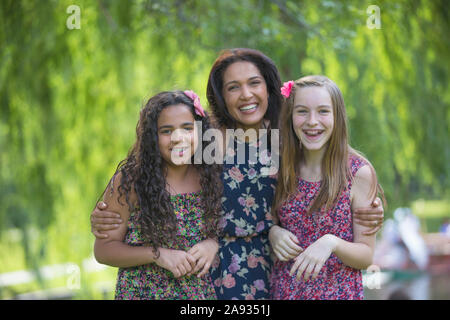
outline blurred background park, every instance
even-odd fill
[[[284,82],[309,74],[325,74],[336,82],[343,92],[350,121],[351,144],[365,154],[373,163],[387,198],[386,219],[383,230],[379,232],[379,244],[390,243],[378,253],[379,269],[366,273],[366,299],[387,299],[398,293],[413,299],[450,299],[450,254],[448,225],[450,214],[450,107],[449,72],[450,51],[449,4],[447,0],[344,1],[250,0],[215,1],[211,0],[0,0],[0,299],[59,299],[112,299],[117,269],[96,264],[92,252],[94,238],[90,231],[89,216],[106,184],[134,141],[139,110],[149,97],[162,90],[191,89],[199,93],[202,101],[206,102],[206,86],[209,70],[221,49],[233,47],[248,47],[261,50],[277,63]]]

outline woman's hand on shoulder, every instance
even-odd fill
[[[130,209],[127,204],[125,195],[123,193],[119,200],[119,193],[118,189],[123,173],[119,172],[113,176],[104,193],[103,197],[103,201],[98,202],[95,208],[91,213],[90,219],[91,225],[91,231],[97,239],[107,239],[109,236],[107,231],[116,231],[120,228],[126,227],[125,223],[128,219],[130,215]],[[137,196],[133,189],[128,195],[130,199],[131,203],[137,204]]]
[[[377,196],[376,199],[372,202],[371,207],[364,207],[356,208],[354,212],[354,219],[357,224],[370,228],[370,230],[364,232],[363,235],[372,235],[378,232],[382,227],[384,219],[384,210],[381,199]]]
[[[366,236],[374,235],[382,226],[384,218],[384,210],[381,199],[377,196],[370,204],[370,197],[371,187],[373,183],[373,179],[372,172],[367,164],[357,171],[352,189],[352,198],[356,201],[352,201],[353,217],[354,223],[368,228],[370,228],[362,233]],[[367,205],[369,201],[370,206]]]
[[[95,209],[91,213],[90,217],[91,227],[91,231],[97,239],[104,239],[108,238],[108,233],[103,233],[100,231],[106,231],[118,229],[120,224],[124,222],[123,221],[120,214],[112,211],[108,211],[108,206],[103,200],[97,203]]]

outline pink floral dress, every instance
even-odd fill
[[[306,210],[319,191],[321,182],[309,182],[299,178],[298,191],[296,197],[283,205],[278,213],[281,226],[295,234],[299,240],[301,248],[306,248],[325,234],[332,234],[347,241],[353,241],[352,215],[350,197],[351,182],[349,178],[347,190],[343,191],[339,197],[337,204],[329,211],[315,212],[311,214],[306,214]],[[294,261],[283,262],[278,260],[274,263],[271,279],[271,292],[273,299],[290,300],[314,300],[363,299],[362,275],[361,271],[345,265],[332,253],[330,257],[326,262],[315,280],[310,279],[306,281],[302,279],[298,281],[295,274],[291,277],[289,273]],[[363,159],[352,155],[349,161],[353,177],[359,168],[367,164]]]

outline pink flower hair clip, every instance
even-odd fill
[[[187,96],[193,101],[195,113],[200,116],[202,117],[206,117],[205,112],[203,108],[200,103],[200,100],[198,96],[194,91],[190,90],[187,90],[183,93]]]
[[[290,80],[292,81],[284,82],[282,87],[281,88],[281,93],[284,97],[289,98],[291,91],[294,85],[294,81]]]

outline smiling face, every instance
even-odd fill
[[[309,151],[317,151],[322,150],[326,147],[334,128],[334,116],[333,107],[330,95],[324,87],[316,86],[298,88],[295,95],[293,112],[292,114],[293,128],[302,145],[302,147]]]
[[[161,112],[158,119],[158,144],[161,155],[165,162],[170,166],[177,166],[189,163],[189,161],[195,152],[196,142],[194,117],[189,107],[183,104],[178,104],[166,107]]]
[[[268,95],[266,82],[259,70],[252,62],[240,61],[231,64],[225,71],[223,77],[223,88],[222,92],[228,112],[236,121],[238,128],[247,129],[252,128],[259,129],[262,123],[263,119],[268,107]]]

